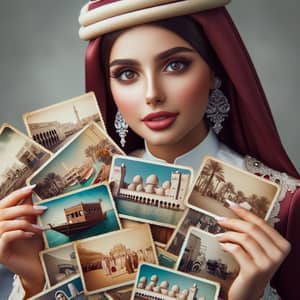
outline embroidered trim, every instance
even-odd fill
[[[280,185],[281,188],[280,193],[271,213],[268,221],[273,227],[275,223],[280,221],[279,217],[278,217],[280,209],[280,202],[284,199],[287,192],[294,193],[297,187],[300,187],[300,180],[298,180],[289,176],[285,173],[276,171],[268,167],[261,162],[254,158],[250,156],[245,156],[245,164],[246,170],[254,174],[269,180]]]

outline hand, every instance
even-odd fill
[[[291,248],[290,243],[286,240],[273,228],[262,219],[231,202],[230,207],[240,219],[220,219],[219,224],[229,231],[217,236],[223,250],[230,253],[234,256],[240,267],[238,275],[232,284],[227,295],[229,300],[254,300],[258,299],[262,296],[266,286],[276,271],[289,253]]]
[[[44,285],[44,276],[39,257],[39,251],[43,249],[43,240],[41,234],[43,229],[36,225],[36,217],[44,212],[45,208],[42,206],[33,206],[31,196],[33,187],[27,187],[15,191],[0,201],[0,263],[4,265],[10,270],[20,276],[23,285],[26,291],[26,296],[34,295],[42,289]]]

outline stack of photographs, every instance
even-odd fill
[[[249,210],[261,218],[267,220],[279,193],[279,186],[212,157],[205,157],[195,177],[191,168],[165,163],[150,162],[139,158],[128,157],[107,134],[94,93],[92,92],[22,115],[29,137],[6,123],[0,128],[0,199],[24,185],[35,185],[33,198],[35,205],[47,206],[47,210],[38,218],[38,224],[44,228],[43,236],[45,248],[40,255],[48,289],[33,297],[34,300],[66,299],[115,300],[164,299],[204,299],[208,300],[225,299],[229,288],[239,271],[239,266],[232,256],[222,250],[215,235],[225,232],[217,221],[217,217],[237,217],[228,207],[227,199]]]

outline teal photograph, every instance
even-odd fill
[[[56,285],[56,286],[48,290],[38,294],[30,299],[33,300],[44,300],[63,299],[69,299],[84,300],[88,300],[88,296],[85,296],[83,290],[82,282],[80,276],[77,277],[60,285]]]
[[[39,200],[47,200],[94,184],[108,181],[113,154],[123,154],[122,152],[106,134],[96,123],[91,123],[79,133],[63,148],[54,155],[52,159],[27,180],[27,184],[36,184],[34,191]]]
[[[192,169],[186,167],[160,163],[155,163],[140,159],[120,156],[115,156],[113,159],[109,182],[118,212],[121,218],[134,220],[152,224],[175,228],[183,214],[185,207],[186,197],[189,191],[192,177]]]
[[[49,207],[39,219],[40,224],[47,229],[43,232],[46,246],[50,248],[65,244],[74,241],[118,230],[122,227],[109,189],[108,185],[104,184],[98,184],[98,185],[84,189],[80,191],[76,192],[47,201],[43,201],[43,206]]]
[[[131,300],[146,300],[151,299],[162,300],[166,299],[170,300],[172,299],[205,300],[217,300],[220,288],[220,285],[216,282],[191,276],[185,273],[180,272],[163,267],[145,263],[140,265],[134,288],[132,295]]]

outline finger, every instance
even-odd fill
[[[246,252],[252,259],[257,266],[264,268],[269,268],[271,259],[270,258],[263,248],[253,239],[251,235],[244,233],[229,231],[227,232],[222,234],[219,234],[217,237],[218,241],[222,243],[232,243],[237,244],[243,248]],[[268,250],[272,253],[272,247]]]
[[[256,267],[253,262],[253,261],[246,253],[241,246],[238,245],[233,243],[220,243],[220,247],[226,252],[232,254],[238,263],[240,267],[240,270],[247,270],[249,274],[256,269]]]
[[[0,223],[0,237],[6,232],[21,230],[25,232],[39,233],[47,229],[36,224],[32,224],[24,220],[11,220],[9,221],[5,221]]]
[[[36,185],[30,185],[32,186],[27,186],[20,189],[16,190],[5,197],[1,200],[0,201],[0,209],[9,207],[14,206],[18,204],[30,195],[32,194],[32,191]]]
[[[272,241],[272,242],[278,246],[278,248],[284,251],[287,251],[289,247],[290,247],[288,242],[272,227],[264,220],[260,218],[251,212],[241,207],[237,204],[233,202],[229,201],[226,202],[229,204],[229,208],[239,217],[244,220],[248,222],[256,225],[263,230],[266,234]]]
[[[0,242],[6,245],[10,244],[12,242],[17,240],[24,239],[32,238],[35,234],[32,232],[25,232],[21,230],[17,230],[15,231],[11,231],[3,233],[1,237]]]
[[[47,208],[46,206],[40,206],[42,205],[37,206],[33,206],[29,204],[25,204],[23,205],[19,205],[3,209],[0,209],[0,221],[10,220],[22,217],[31,216],[37,216],[42,214]]]

